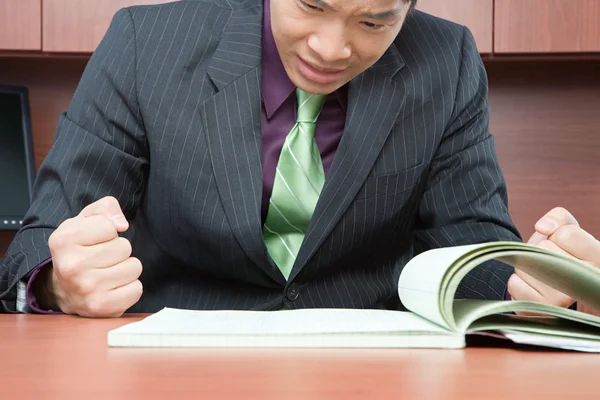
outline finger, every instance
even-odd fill
[[[570,254],[579,259],[590,263],[600,267],[600,242],[593,236],[578,226],[568,225],[557,229],[555,233],[550,236],[549,240]]]
[[[82,217],[89,217],[97,215],[103,215],[113,221],[118,231],[123,232],[128,229],[129,224],[116,198],[109,196],[107,196],[85,207],[78,215]]]
[[[139,301],[143,292],[142,284],[138,279],[126,285],[102,294],[91,298],[85,303],[78,312],[80,316],[101,318],[106,317],[119,317],[129,308]]]
[[[118,264],[111,267],[99,270],[98,279],[99,285],[103,291],[110,291],[127,285],[133,282],[139,278],[142,272],[142,265],[139,259],[131,257],[126,260]]]
[[[131,244],[127,238],[117,237],[107,242],[85,247],[84,250],[85,267],[90,268],[98,268],[102,269],[112,267],[126,260],[131,256],[132,250]]]
[[[559,293],[553,288],[533,277],[525,272],[517,268],[515,269],[515,273],[524,281],[543,296],[546,297],[555,297]],[[567,254],[564,250],[560,248],[554,243],[548,240],[543,240],[537,245],[540,247],[550,251],[556,252],[562,254]]]
[[[513,300],[519,300],[539,302],[543,302],[544,299],[542,295],[533,288],[516,273],[510,276],[507,286],[507,289],[509,293]]]
[[[544,297],[542,296],[524,281],[515,273],[509,279],[507,289],[513,300],[528,301],[542,303],[544,303]],[[538,314],[529,312],[516,312],[517,315],[526,316],[538,316]]]
[[[577,305],[577,310],[582,312],[600,317],[600,309],[594,309],[587,305],[580,302]]]
[[[535,231],[527,242],[529,244],[533,245],[537,245],[543,240],[547,240],[549,236],[545,235],[544,235],[536,231],[536,233]]]
[[[550,304],[562,307],[569,307],[574,301],[572,298],[556,289],[546,284],[517,268],[515,272],[518,276],[537,292],[541,294],[544,299],[544,303]],[[540,242],[539,247],[555,252],[568,255],[564,250],[560,248],[554,243],[548,240]]]
[[[567,225],[571,225],[580,226],[575,218],[570,212],[565,209],[561,207],[557,207],[550,211],[535,224],[536,231],[544,235],[549,236],[553,234],[559,227]]]
[[[94,245],[112,240],[118,236],[117,230],[113,222],[104,216],[100,215],[96,215],[88,218],[74,218],[64,221],[55,232],[54,231],[49,239],[49,246],[54,250],[63,248],[67,248],[74,245],[87,246]]]
[[[115,289],[109,292],[109,296],[114,304],[114,309],[125,311],[138,302],[141,297],[143,292],[143,288],[142,284],[140,280],[136,280],[128,284]]]

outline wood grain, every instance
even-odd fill
[[[493,45],[493,0],[418,0],[417,8],[423,11],[454,22],[467,26],[473,34],[477,42],[478,48],[481,53],[491,53]]]
[[[583,62],[488,62],[486,66],[490,82],[491,129],[496,138],[498,155],[508,184],[510,211],[524,238],[528,239],[538,218],[555,206],[567,207],[590,233],[600,239],[600,168],[598,164],[600,152],[600,111],[600,65],[597,61]]]
[[[0,0],[0,50],[41,50],[41,0]]]
[[[0,319],[0,354],[9,365],[0,376],[0,398],[10,399],[61,400],[80,399],[88,397],[107,399],[261,399],[326,399],[330,400],[375,399],[444,399],[479,400],[538,398],[563,400],[577,394],[577,399],[598,399],[597,375],[600,368],[600,358],[585,354],[476,347],[462,350],[385,349],[379,350],[243,349],[146,349],[108,348],[105,341],[108,331],[124,324],[138,320],[141,316],[129,316],[119,319],[94,320],[68,316],[2,315]]]
[[[494,52],[499,53],[519,53],[568,52],[600,52],[600,1],[594,0],[495,0],[495,33]]]
[[[43,51],[50,52],[63,52],[68,53],[72,52],[89,53],[93,52],[101,40],[109,26],[113,16],[120,8],[135,5],[165,3],[169,0],[47,0],[43,0]]]

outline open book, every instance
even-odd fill
[[[600,351],[600,318],[573,310],[531,302],[517,301],[453,300],[459,283],[468,272],[483,262],[493,259],[512,265],[592,308],[600,310],[600,270],[575,258],[547,251],[536,246],[511,242],[494,242],[488,243],[429,250],[413,258],[402,271],[398,285],[398,294],[407,311],[340,309],[310,309],[275,311],[197,311],[166,308],[139,321],[125,325],[108,333],[108,345],[130,347],[390,347],[464,348],[466,335],[479,332],[500,336],[516,342],[585,351]],[[512,312],[534,312],[539,316],[517,316]]]

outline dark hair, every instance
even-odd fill
[[[417,1],[418,0],[410,0],[411,6],[410,4],[410,8],[411,10],[415,8]]]

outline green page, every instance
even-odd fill
[[[400,278],[398,288],[401,301],[408,309],[439,325],[456,332],[467,332],[473,322],[488,315],[510,312],[527,311],[545,314],[583,322],[600,327],[600,318],[571,310],[531,302],[513,301],[455,301],[454,297],[459,283],[469,271],[486,261],[494,259],[519,268],[530,275],[591,306],[600,309],[600,270],[575,258],[547,251],[538,247],[521,243],[509,242],[495,242],[430,250],[415,257],[405,267]]]
[[[484,331],[498,331],[515,330],[528,333],[541,334],[548,336],[566,337],[590,340],[600,340],[600,331],[594,327],[568,320],[544,317],[524,317],[513,315],[491,315],[476,322],[470,327],[469,332]]]
[[[440,289],[442,314],[452,329],[462,332],[466,330],[472,321],[483,316],[495,313],[525,311],[541,313],[591,323],[600,323],[600,318],[559,307],[554,307],[532,302],[521,302],[517,301],[505,302],[501,301],[496,304],[483,304],[470,308],[475,310],[477,314],[466,318],[462,312],[460,327],[459,321],[454,314],[455,303],[454,296],[459,283],[468,272],[483,262],[495,259],[518,268],[541,281],[578,300],[595,307],[600,308],[600,270],[590,265],[569,256],[565,256],[533,246],[519,243],[506,243],[501,242],[483,246],[466,254],[463,258],[454,263],[448,271]]]

